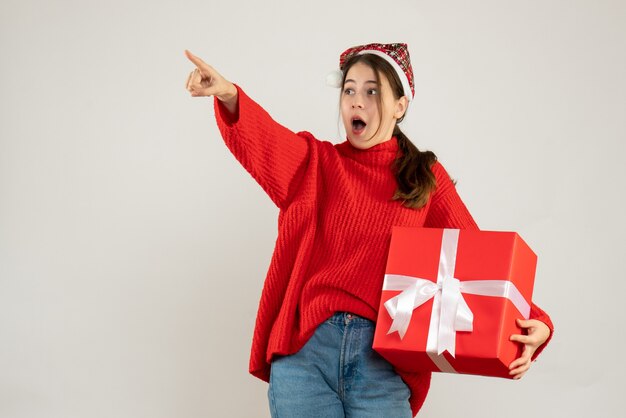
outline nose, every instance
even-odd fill
[[[362,110],[363,106],[364,108],[362,99],[359,94],[355,94],[353,97],[352,104],[352,108],[361,108]]]

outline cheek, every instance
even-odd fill
[[[393,119],[394,110],[391,108],[383,105],[381,108],[382,115],[381,116],[381,120],[385,123],[392,121]]]
[[[347,121],[348,117],[348,116],[345,110],[342,107],[341,112],[341,118],[344,123]]]
[[[381,115],[381,113],[380,113],[382,109],[379,110],[375,101],[374,102],[370,107],[370,116],[372,123],[376,123],[377,124],[381,122],[382,122]]]
[[[342,98],[340,100],[339,106],[341,110],[342,114],[344,112],[347,107],[347,104],[345,98],[344,100],[344,96],[342,96]]]
[[[342,119],[346,120],[351,118],[351,113],[352,111],[351,106],[344,101],[343,100],[340,104],[340,111]]]

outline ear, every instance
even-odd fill
[[[398,119],[402,117],[406,111],[408,107],[408,100],[406,96],[402,96],[401,98],[397,100],[395,108],[394,117],[396,119]]]

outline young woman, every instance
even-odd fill
[[[186,87],[193,97],[213,96],[217,123],[226,145],[280,209],[278,238],[261,297],[251,351],[250,373],[270,383],[268,394],[272,417],[413,417],[422,406],[430,384],[430,373],[408,373],[395,369],[371,349],[392,226],[477,229],[476,224],[455,190],[454,184],[433,153],[419,151],[398,128],[414,95],[413,74],[406,44],[369,44],[348,49],[339,57],[342,74],[340,108],[348,140],[337,145],[316,139],[308,132],[294,133],[277,123],[239,87],[223,78],[216,70],[188,51],[186,55],[196,67],[187,79]],[[530,319],[517,321],[526,333],[510,338],[524,345],[523,354],[510,365],[511,375],[521,378],[552,335],[553,326],[548,315],[533,304]]]

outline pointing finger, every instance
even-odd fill
[[[204,61],[187,50],[185,50],[185,54],[190,61],[198,68],[202,70],[206,69],[208,66]]]
[[[195,64],[199,61],[201,61],[201,60],[188,50],[185,50],[184,52],[187,58]]]

